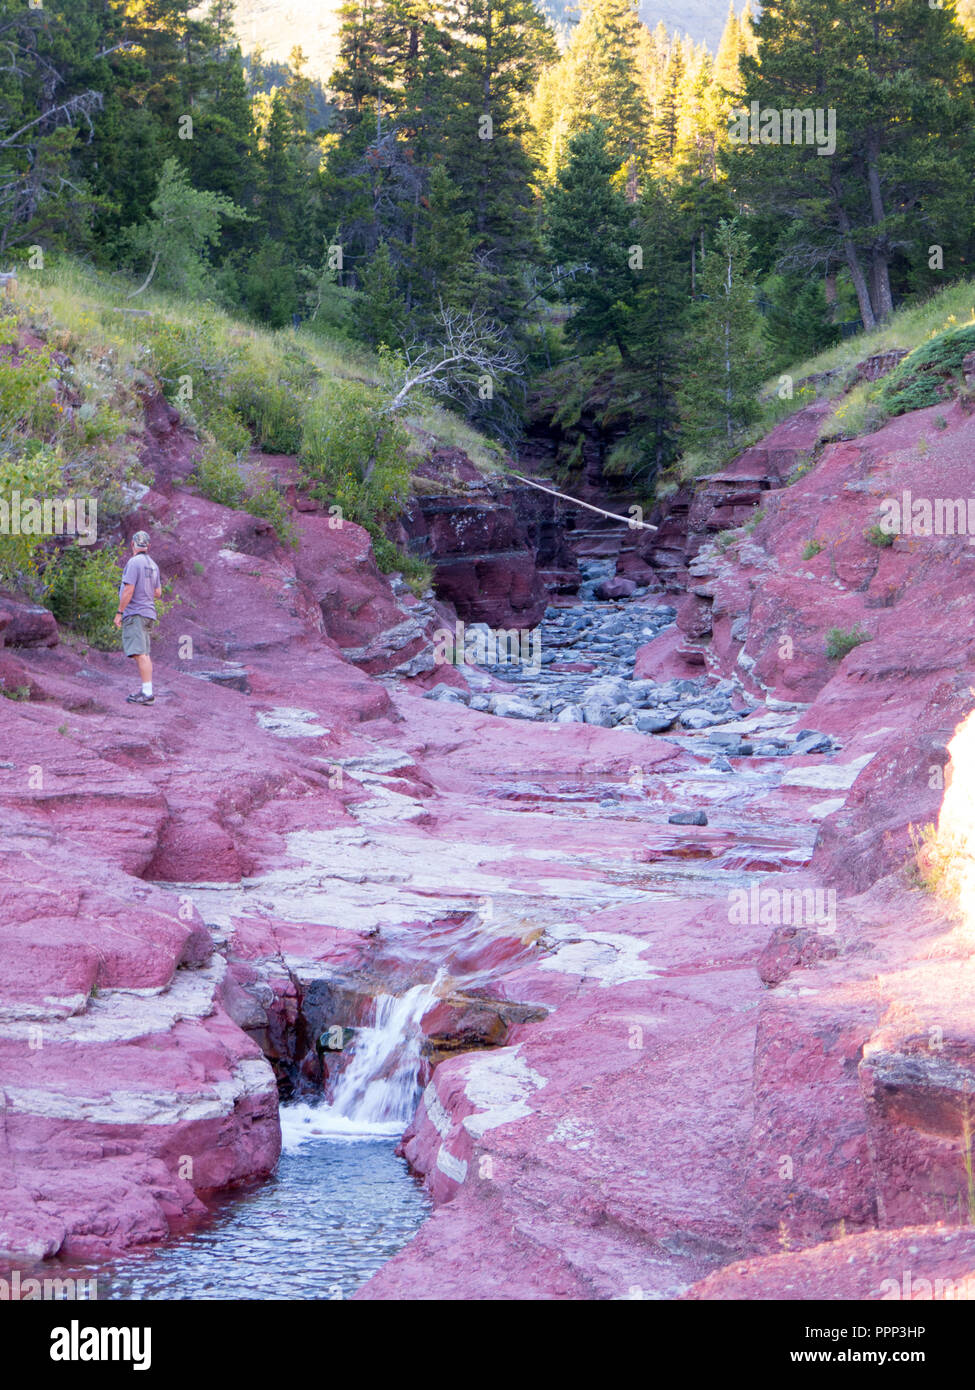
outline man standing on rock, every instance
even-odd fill
[[[126,564],[120,586],[118,610],[114,619],[114,625],[121,629],[124,655],[135,660],[142,682],[142,691],[128,695],[127,702],[143,705],[153,705],[152,666],[150,655],[150,629],[157,616],[155,600],[162,597],[160,570],[148,553],[151,537],[144,531],[137,531],[132,538],[132,556]]]

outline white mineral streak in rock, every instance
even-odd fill
[[[120,1125],[169,1125],[222,1118],[232,1112],[237,1102],[246,1096],[261,1095],[276,1098],[276,1082],[269,1062],[262,1057],[239,1061],[228,1080],[214,1082],[200,1092],[164,1091],[160,1092],[115,1090],[101,1096],[88,1096],[20,1087],[5,1087],[7,1110],[53,1119]]]
[[[830,798],[807,807],[806,814],[809,819],[816,821],[824,819],[842,808],[845,804],[845,798],[840,797],[836,798]]]
[[[427,1086],[423,1094],[423,1099],[426,1116],[443,1139],[447,1138],[453,1126],[451,1119],[441,1102],[434,1083],[431,1081]]]
[[[107,990],[88,1000],[86,1012],[67,1018],[51,1020],[44,1025],[44,1045],[70,1042],[74,1044],[123,1042],[151,1034],[169,1031],[180,1019],[201,1019],[208,1016],[214,1009],[214,993],[226,972],[226,959],[216,954],[206,968],[192,971],[178,970],[169,985],[160,989],[125,989]],[[12,1038],[25,1035],[25,1023],[0,1025],[0,1037]]]
[[[573,1151],[586,1150],[591,1147],[591,1141],[596,1132],[594,1128],[579,1117],[571,1116],[566,1116],[559,1120],[552,1133],[547,1136],[547,1142],[557,1142],[562,1144],[568,1149]]]
[[[520,1055],[520,1045],[475,1055],[468,1063],[465,1093],[468,1100],[478,1108],[478,1112],[463,1118],[462,1125],[474,1139],[480,1139],[489,1130],[532,1114],[527,1098],[535,1090],[547,1084],[547,1079],[532,1069]]]
[[[547,928],[547,935],[562,943],[556,952],[539,963],[539,968],[577,975],[583,978],[598,980],[602,987],[633,981],[657,978],[660,972],[640,958],[647,944],[639,939],[621,934],[601,932],[587,933],[574,924],[563,924]]]
[[[850,790],[860,773],[877,754],[869,753],[847,763],[834,763],[793,769],[785,773],[782,779],[782,786],[806,787],[818,790]]]
[[[479,899],[510,897],[527,906],[557,900],[563,912],[566,900],[592,905],[646,901],[646,889],[578,877],[542,877],[532,880],[510,872],[511,847],[482,840],[438,842],[436,855],[431,853],[431,837],[406,830],[387,837],[360,827],[339,826],[328,830],[294,832],[287,837],[288,852],[295,864],[234,885],[198,883],[166,886],[189,895],[206,922],[230,932],[234,918],[242,916],[279,917],[293,924],[327,925],[354,931],[371,930],[379,920],[393,924],[475,909]],[[588,867],[588,855],[527,846],[519,849],[519,857],[547,864]],[[621,854],[621,870],[628,867]]]
[[[313,722],[320,717],[315,712],[291,707],[277,707],[271,710],[258,713],[257,720],[259,726],[278,737],[284,738],[317,737],[330,733],[329,729]]]
[[[436,1167],[448,1177],[461,1184],[465,1181],[468,1169],[467,1162],[458,1158],[447,1150],[442,1144],[437,1154]]]

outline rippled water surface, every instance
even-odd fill
[[[80,1277],[98,1276],[98,1299],[336,1299],[349,1297],[411,1238],[429,1211],[429,1201],[395,1151],[395,1137],[353,1139],[310,1137],[301,1142],[300,1124],[313,1125],[314,1111],[298,1106],[292,1124],[285,1123],[286,1148],[274,1177],[252,1191],[224,1201],[204,1228],[150,1253],[127,1255],[109,1263],[70,1271]]]

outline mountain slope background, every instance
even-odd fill
[[[235,24],[244,54],[252,54],[259,48],[267,61],[284,62],[294,47],[300,45],[308,59],[308,74],[324,82],[333,70],[338,48],[340,0],[236,0]],[[661,21],[668,30],[688,34],[697,42],[705,42],[712,52],[716,51],[728,10],[725,0],[642,0],[639,17],[651,28]],[[546,0],[539,7],[562,32],[574,23],[579,9],[573,0]]]

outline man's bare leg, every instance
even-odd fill
[[[142,683],[145,685],[151,685],[152,681],[152,663],[149,654],[139,654],[134,657]]]

